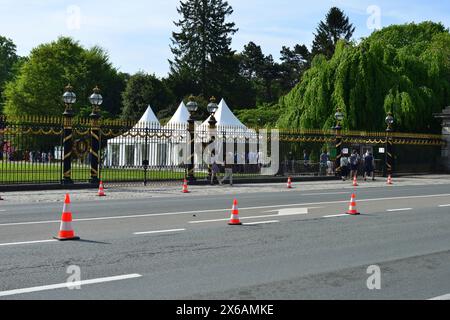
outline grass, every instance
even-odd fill
[[[20,183],[25,184],[30,183],[51,183],[60,182],[61,178],[62,165],[58,162],[52,163],[7,162],[5,161],[0,161],[0,184],[16,184]],[[143,168],[101,168],[100,177],[104,182],[121,181],[144,181],[145,172]],[[185,174],[183,168],[163,169],[159,169],[151,168],[147,170],[147,180],[179,180],[183,179]],[[90,166],[84,165],[72,164],[71,178],[75,181],[88,181],[90,178]],[[206,173],[197,171],[196,176],[200,178],[206,177]]]

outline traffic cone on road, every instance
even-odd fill
[[[187,184],[187,180],[185,179],[184,179],[182,192],[185,193],[189,193]]]
[[[287,184],[287,188],[290,189],[292,188],[292,181],[290,175],[288,178]]]
[[[355,174],[353,181],[353,185],[354,187],[358,186],[357,179],[356,175]]]
[[[231,225],[242,225],[242,224],[239,219],[239,214],[237,205],[237,201],[238,200],[234,199],[233,204],[231,216],[231,218],[228,224]]]
[[[352,215],[358,215],[361,214],[357,211],[356,206],[356,199],[355,201],[356,195],[352,193],[349,207],[349,211],[348,209],[347,214]]]
[[[74,240],[79,240],[80,238],[76,236],[72,227],[72,214],[70,208],[70,199],[69,194],[66,194],[64,204],[61,220],[60,230],[58,236],[53,238],[61,241]]]
[[[387,184],[390,185],[392,185],[393,184],[391,175],[389,175],[387,180]]]
[[[102,197],[106,196],[105,192],[104,191],[103,183],[104,182],[100,181],[98,193],[98,196]]]

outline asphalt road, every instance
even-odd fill
[[[387,186],[379,188],[356,188],[358,216],[346,215],[351,193],[347,190],[304,191],[296,189],[279,192],[204,197],[193,194],[170,197],[124,200],[99,199],[94,201],[77,202],[76,194],[72,195],[73,226],[81,241],[61,242],[50,240],[58,233],[61,203],[3,204],[0,208],[0,299],[428,299],[436,297],[448,298],[450,291],[450,184],[435,186]],[[68,266],[80,267],[81,289],[69,290],[65,281],[74,273],[68,273]],[[368,266],[379,266],[381,289],[368,290]],[[238,205],[242,226],[228,226],[234,196],[240,201]]]

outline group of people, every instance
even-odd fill
[[[363,177],[365,182],[369,178],[375,181],[375,174],[374,176],[375,166],[375,160],[372,153],[368,151],[362,157],[358,154],[357,150],[353,150],[350,156],[348,153],[342,155],[340,162],[341,172],[341,177],[344,182],[350,174],[350,178],[353,179],[358,176],[358,172],[361,162],[362,162],[364,170],[363,171]]]

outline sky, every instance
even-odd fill
[[[60,36],[70,36],[77,40],[85,47],[99,45],[108,52],[112,63],[120,71],[132,74],[141,70],[164,78],[170,70],[168,60],[173,57],[170,50],[172,32],[177,31],[173,23],[180,18],[177,12],[179,0],[51,0],[0,0],[0,35],[11,38],[16,45],[18,54],[24,56],[29,54],[31,49],[42,43],[54,41]],[[430,20],[443,23],[446,27],[450,27],[450,0],[346,0],[227,0],[235,11],[228,19],[234,22],[239,30],[233,37],[232,48],[240,53],[247,43],[252,41],[261,46],[265,55],[272,54],[275,59],[279,58],[282,46],[292,47],[296,44],[305,44],[310,47],[317,26],[331,7],[336,6],[344,10],[356,28],[354,36],[356,40],[368,36],[375,30],[389,25]]]

